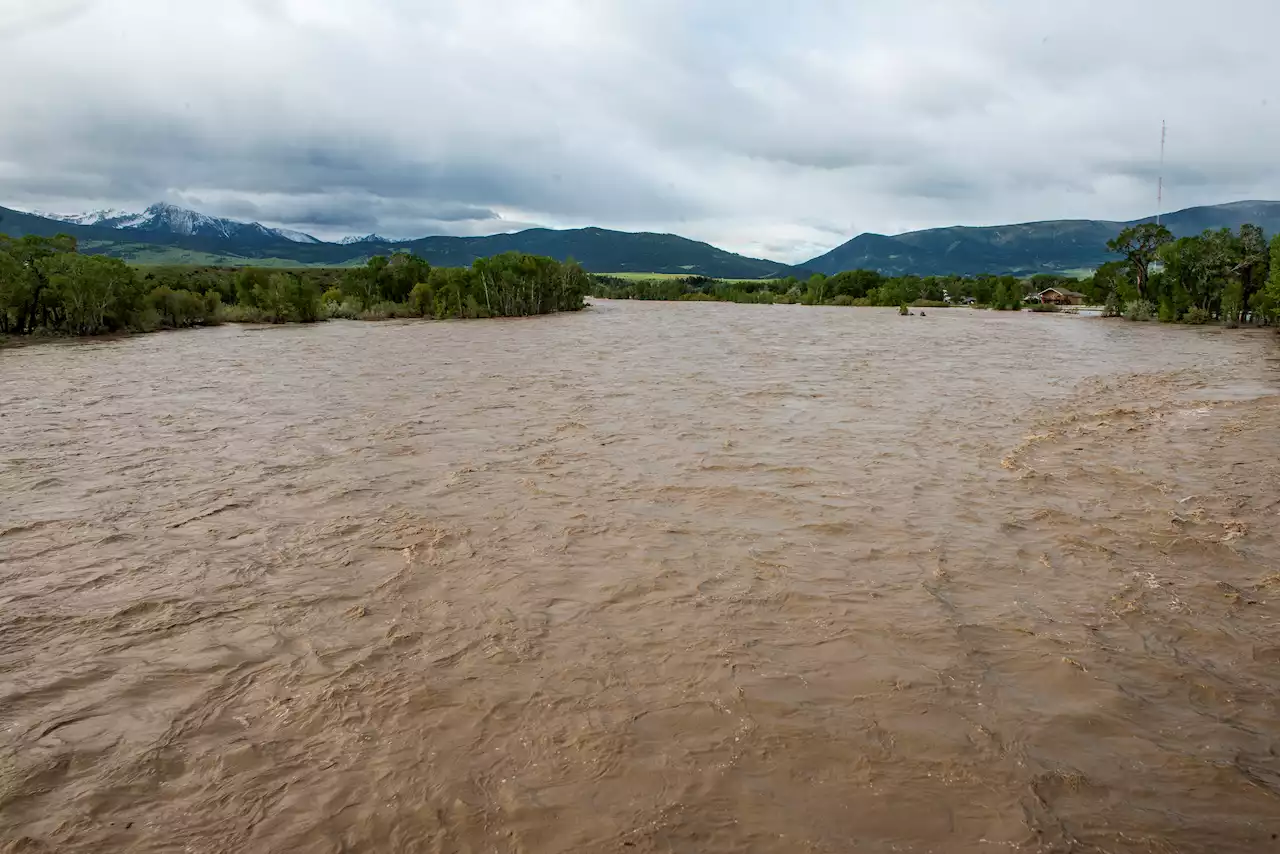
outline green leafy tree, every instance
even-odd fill
[[[410,292],[408,301],[411,311],[419,317],[434,317],[436,299],[435,294],[429,282],[424,281],[416,284]]]
[[[58,301],[62,324],[66,331],[79,335],[90,335],[125,328],[138,304],[140,292],[137,275],[124,261],[112,258],[65,253],[43,260],[41,266]]]
[[[838,273],[827,280],[828,291],[833,297],[847,296],[853,299],[861,299],[866,297],[870,292],[879,288],[884,282],[884,276],[877,271],[871,270],[855,270]]]
[[[1198,237],[1185,237],[1161,247],[1159,255],[1165,269],[1167,287],[1183,292],[1189,305],[1208,310],[1209,284],[1213,274],[1206,242]]]
[[[819,273],[812,275],[806,284],[806,289],[804,300],[807,304],[821,304],[825,299],[827,295],[827,276]]]
[[[1003,281],[999,281],[996,285],[994,290],[990,299],[990,304],[993,309],[1000,310],[1004,310],[1007,306],[1009,299],[1008,289],[1006,285]]]
[[[1269,248],[1262,229],[1255,224],[1244,224],[1239,227],[1239,232],[1232,242],[1233,252],[1231,274],[1240,281],[1243,306],[1247,307],[1255,294],[1265,286],[1269,265]]]
[[[1001,276],[1001,281],[1004,285],[1006,297],[1003,306],[1003,310],[1019,310],[1022,305],[1025,288],[1024,283],[1014,276]]]
[[[407,252],[397,252],[388,259],[386,264],[380,266],[380,272],[376,274],[378,281],[378,292],[383,300],[399,303],[405,302],[415,285],[428,280],[431,267],[425,260]]]
[[[353,300],[363,310],[367,310],[379,299],[380,291],[378,278],[381,270],[385,268],[387,259],[383,257],[378,257],[370,260],[366,267],[353,269],[347,272],[342,281],[341,290],[346,297]],[[375,264],[375,260],[382,263]]]
[[[236,273],[235,282],[236,301],[242,305],[261,308],[257,302],[259,295],[263,293],[267,285],[268,275],[264,270],[252,268],[245,268]]]
[[[1223,323],[1229,328],[1234,328],[1238,327],[1244,307],[1243,285],[1238,281],[1231,281],[1224,290],[1221,301],[1221,308],[1220,312]]]
[[[1104,305],[1115,296],[1115,302],[1122,303],[1135,295],[1126,274],[1128,264],[1123,261],[1112,261],[1105,263],[1098,268],[1091,280],[1082,284],[1082,288],[1091,303]]]
[[[1138,298],[1147,300],[1150,265],[1155,260],[1160,247],[1172,241],[1174,236],[1165,226],[1152,223],[1144,223],[1126,228],[1117,236],[1106,244],[1110,251],[1124,255],[1131,269]]]
[[[267,276],[265,281],[256,287],[253,295],[254,303],[262,312],[262,318],[271,323],[283,323],[288,321],[291,315],[293,282],[291,275],[284,273],[272,273]]]
[[[306,323],[314,323],[321,319],[323,312],[321,293],[316,283],[312,279],[290,274],[274,274],[271,278],[281,277],[285,280],[278,284],[287,295],[289,306],[289,318],[295,322]]]
[[[16,327],[18,314],[29,298],[29,279],[20,261],[4,248],[0,247],[0,333],[17,332]]]
[[[1256,307],[1260,314],[1269,322],[1274,323],[1280,319],[1280,234],[1276,234],[1270,242],[1269,251],[1269,277]]]
[[[149,308],[155,312],[161,325],[170,328],[185,328],[202,324],[206,317],[206,305],[202,295],[186,289],[172,289],[165,284],[152,290],[147,298]]]
[[[75,238],[65,235],[46,237],[30,235],[15,239],[0,235],[0,251],[8,255],[17,264],[18,274],[9,291],[9,298],[16,302],[13,314],[12,330],[18,334],[30,333],[37,325],[50,326],[56,323],[56,300],[49,299],[50,284],[44,262],[61,254],[76,253],[77,245]]]
[[[1246,223],[1235,235],[1228,229],[1208,230],[1197,236],[1182,238],[1162,247],[1158,255],[1166,268],[1159,296],[1172,300],[1182,314],[1196,308],[1221,315],[1226,322],[1238,323],[1246,309],[1252,308],[1265,318],[1268,302],[1265,290],[1270,263],[1268,247],[1261,229]]]

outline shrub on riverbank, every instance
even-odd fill
[[[1187,310],[1183,318],[1184,323],[1195,325],[1203,325],[1208,323],[1213,318],[1208,310],[1197,306]]]
[[[1149,301],[1140,299],[1131,301],[1125,305],[1124,316],[1127,320],[1134,321],[1144,322],[1152,320],[1156,315],[1156,310],[1154,305]]]
[[[359,308],[353,301],[325,301],[323,305],[328,319],[339,319],[358,320],[361,312]]]
[[[219,316],[221,305],[220,297],[216,292],[207,296],[186,290],[174,290],[166,286],[154,288],[147,296],[145,302],[147,308],[153,313],[161,328],[184,328],[201,325]]]
[[[419,318],[479,318],[530,315],[581,309],[591,280],[577,263],[512,253],[475,261],[470,268],[435,268],[408,252],[372,259],[362,268],[269,270],[257,268],[175,267],[134,268],[117,259],[79,254],[75,240],[67,236],[10,238],[0,235],[0,335],[80,335],[190,327],[228,322],[309,323],[337,317],[356,319]]]

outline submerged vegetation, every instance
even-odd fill
[[[1164,226],[1146,223],[1127,228],[1106,246],[1124,259],[1108,262],[1083,279],[1041,273],[1025,279],[1007,275],[951,276],[886,276],[874,270],[852,270],[829,276],[818,274],[806,280],[792,278],[752,281],[714,279],[703,277],[633,279],[601,275],[593,276],[592,295],[603,298],[654,300],[713,300],[746,303],[900,307],[965,305],[1002,310],[1058,311],[1056,306],[1040,305],[1035,295],[1051,287],[1073,292],[1083,304],[1105,307],[1105,314],[1132,319],[1201,324],[1216,320],[1229,327],[1247,323],[1272,325],[1280,321],[1280,234],[1267,241],[1261,228],[1246,223],[1235,233],[1226,228],[1176,240]]]
[[[1001,309],[1018,309],[1025,297],[1051,287],[1069,286],[1077,290],[1088,285],[1066,277],[1044,274],[1025,279],[1009,276],[886,276],[874,270],[852,270],[829,276],[817,274],[804,281],[794,277],[755,281],[711,279],[699,276],[637,280],[603,275],[593,276],[592,295],[603,298],[663,300],[713,300],[748,303],[898,307],[904,304],[925,307],[970,304]]]
[[[67,236],[10,238],[0,235],[0,335],[82,335],[210,325],[227,321],[312,323],[334,317],[361,319],[408,317],[441,319],[523,316],[581,309],[591,279],[577,264],[512,252],[476,261],[468,268],[441,268],[408,253],[372,257],[364,267],[284,269],[197,267],[135,268],[116,258],[79,254],[75,239]]]

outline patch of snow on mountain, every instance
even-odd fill
[[[88,226],[101,224],[105,221],[134,216],[138,216],[125,211],[114,209],[103,209],[77,214],[60,214],[38,211],[33,212],[37,216],[77,225]]]
[[[147,214],[143,213],[131,213],[119,212],[118,216],[113,217],[101,220],[98,224],[108,227],[119,229],[123,229],[134,228],[143,223],[147,222],[148,218]]]
[[[303,232],[281,228],[268,229],[274,234],[285,239],[297,243],[314,244],[323,242],[309,234]]]

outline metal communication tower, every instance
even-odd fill
[[[1159,225],[1161,221],[1163,202],[1163,172],[1165,161],[1165,147],[1167,131],[1166,121],[1162,120],[1160,164],[1158,183],[1158,192],[1156,222]]]

